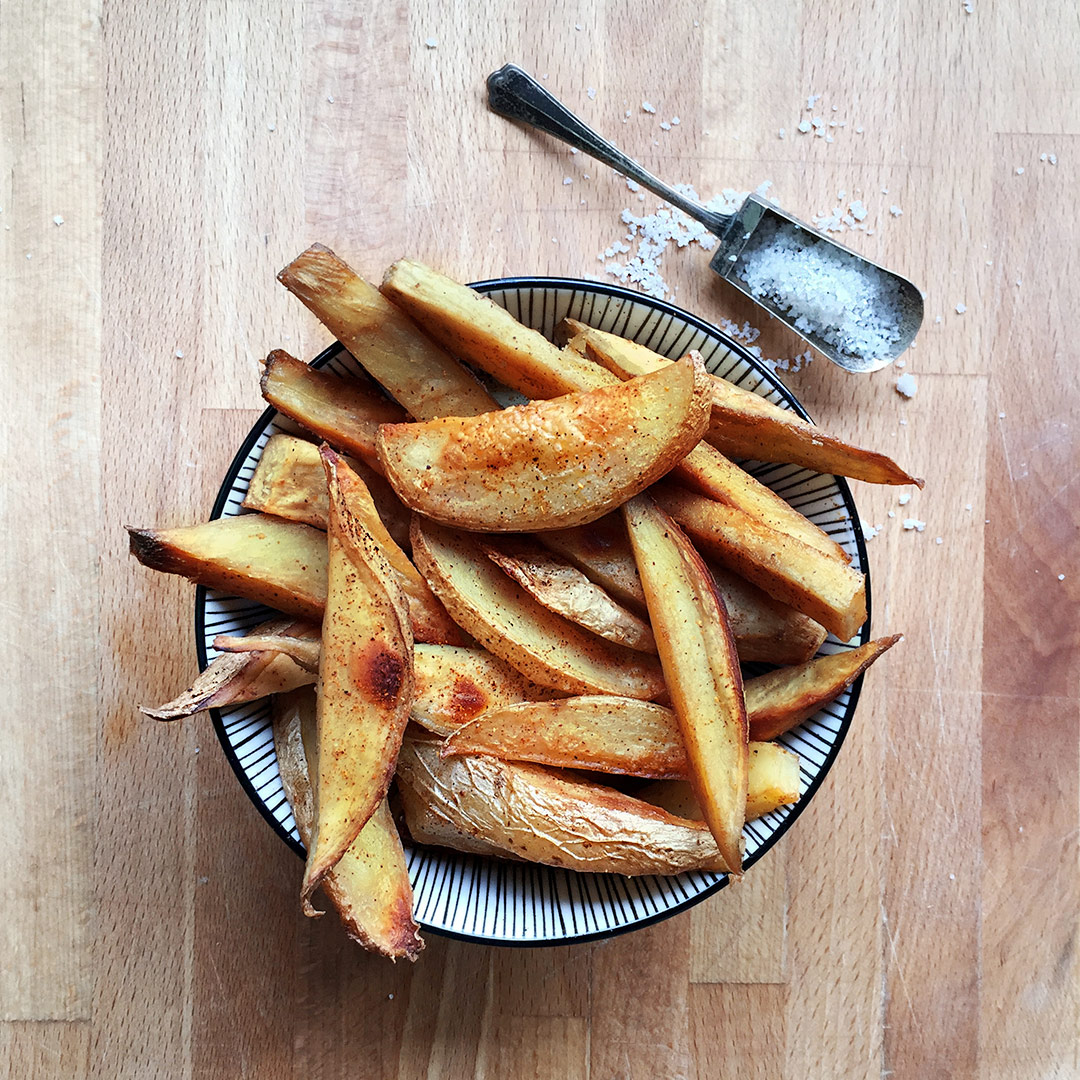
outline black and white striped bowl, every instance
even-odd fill
[[[587,941],[644,926],[684,910],[725,887],[727,876],[696,871],[675,877],[628,878],[588,874],[467,855],[434,848],[406,848],[417,918],[428,931],[490,944],[545,945]],[[474,286],[523,322],[549,336],[561,319],[568,316],[632,339],[673,358],[697,348],[709,370],[805,417],[805,412],[784,386],[740,345],[713,326],[665,302],[607,284],[566,279],[529,277],[485,281]],[[217,734],[243,788],[281,838],[302,856],[303,850],[280,780],[272,739],[268,702],[259,701],[212,712]],[[862,679],[814,717],[778,740],[800,756],[800,802],[747,824],[745,868],[752,873],[754,865],[793,823],[823,781],[842,744],[857,704]],[[865,545],[847,482],[794,466],[747,462],[747,469],[831,535],[851,555],[854,568],[867,570]],[[196,599],[196,641],[201,668],[214,657],[213,640],[220,633],[242,633],[269,617],[264,607],[200,587]],[[261,417],[240,448],[222,484],[211,517],[238,515],[253,469],[269,437],[279,430],[272,408]],[[313,363],[343,373],[359,371],[354,360],[339,344],[321,354]],[[869,640],[870,619],[851,643],[828,638],[822,652],[838,652]]]

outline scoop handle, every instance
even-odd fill
[[[537,128],[569,144],[633,180],[703,224],[716,235],[722,235],[730,221],[730,216],[713,212],[664,183],[585,124],[525,71],[513,64],[507,64],[487,77],[489,106],[494,112]]]

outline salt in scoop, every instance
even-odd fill
[[[719,238],[710,266],[715,272],[841,367],[852,372],[873,372],[893,362],[914,340],[923,320],[923,297],[914,284],[859,255],[754,193],[731,215],[712,211],[667,185],[593,131],[526,72],[509,63],[487,77],[489,105],[499,115],[531,125],[575,147],[641,185],[697,221]]]

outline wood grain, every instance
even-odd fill
[[[0,894],[0,1077],[554,1077],[631,1078],[1071,1077],[1080,1074],[1080,471],[1080,365],[1072,325],[1080,303],[1078,23],[1068,3],[876,4],[561,1],[358,5],[339,0],[196,0],[158,4],[7,0],[0,11],[0,325],[13,418],[3,429],[4,643],[11,689],[0,761],[7,882]],[[847,437],[888,451],[928,480],[907,506],[896,491],[854,485],[863,520],[882,529],[870,544],[875,632],[907,635],[868,678],[848,742],[813,805],[748,879],[683,916],[614,940],[566,949],[500,950],[429,937],[418,964],[391,966],[353,948],[330,917],[313,924],[296,911],[301,863],[277,841],[233,779],[205,717],[170,726],[137,715],[135,703],[168,697],[194,673],[190,585],[150,574],[127,558],[122,526],[203,519],[234,449],[259,409],[257,362],[273,346],[312,356],[327,334],[274,280],[275,270],[313,241],[327,243],[374,280],[394,258],[413,254],[467,280],[514,272],[609,278],[597,255],[626,234],[619,214],[652,210],[609,171],[485,110],[482,79],[509,59],[521,64],[651,170],[709,193],[771,181],[785,208],[808,218],[860,197],[871,229],[842,238],[925,288],[928,320],[904,362],[919,384],[910,402],[893,391],[897,368],[856,380],[818,361],[786,379],[815,417]],[[677,303],[707,318],[761,323],[746,300],[708,273],[702,250],[668,251],[662,270]],[[769,358],[803,351],[786,329],[765,325],[757,343]],[[812,114],[836,123],[832,142],[795,131]]]

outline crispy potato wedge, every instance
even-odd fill
[[[741,836],[745,813],[747,785],[747,722],[740,667],[723,603],[703,561],[673,520],[645,495],[628,502],[622,510],[642,582],[666,680],[686,751],[691,781],[717,845],[728,867],[736,874],[741,871]]]
[[[913,484],[921,488],[924,482],[908,473],[886,456],[848,443],[783,408],[716,375],[711,375],[712,405],[708,441],[726,456],[770,462],[790,462],[817,471],[880,484]],[[672,361],[639,344],[568,318],[560,329],[572,338],[571,347],[624,379],[660,369]]]
[[[880,656],[903,638],[898,634],[868,642],[856,648],[817,658],[797,667],[783,668],[747,681],[745,691],[751,738],[764,741],[773,739],[801,723],[834,699]]]
[[[295,666],[312,675],[317,675],[321,653],[320,629],[316,628],[315,636],[299,636],[286,633],[268,633],[243,636],[219,635],[214,639],[214,646],[218,651],[238,654],[253,652],[264,652],[282,655],[291,660]]]
[[[304,523],[325,531],[328,512],[327,489],[317,445],[302,439],[279,432],[267,441],[250,482],[243,504],[244,508]],[[349,464],[366,485],[383,524],[397,546],[408,549],[411,513],[401,502],[385,479],[361,461],[349,458]]]
[[[336,453],[326,446],[321,448],[329,489],[327,600],[323,622],[317,692],[317,766],[315,772],[315,818],[301,893],[303,911],[314,916],[311,897],[386,797],[401,740],[413,703],[413,641],[406,602],[398,577],[373,538],[350,510],[350,469]]]
[[[814,620],[772,597],[737,574],[716,565],[710,565],[709,569],[724,602],[740,660],[744,662],[762,662],[782,665],[803,663],[815,655],[826,637],[826,630]]]
[[[247,598],[289,614],[312,620],[321,620],[326,597],[327,544],[325,534],[299,523],[257,514],[218,519],[198,525],[161,530],[128,528],[130,551],[145,567],[178,575],[233,595]]]
[[[530,398],[554,398],[571,392],[618,384],[619,380],[597,365],[568,350],[560,350],[538,332],[526,327],[488,298],[414,260],[401,260],[388,269],[380,290],[396,306],[412,317],[423,330],[450,352]]]
[[[814,655],[824,640],[827,632],[818,623],[773,598],[738,575],[720,567],[712,566],[711,571],[724,601],[740,660],[784,664],[802,663]],[[548,548],[564,557],[620,602],[637,611],[645,611],[645,597],[625,528],[619,515],[612,514],[584,526],[537,534],[537,538]]]
[[[771,529],[736,508],[710,500],[668,483],[657,485],[652,492],[658,504],[687,531],[704,553],[713,557],[775,598],[812,618],[843,641],[849,640],[866,620],[865,581],[863,575],[792,538]]]
[[[425,420],[443,416],[467,416],[491,411],[499,407],[473,375],[461,364],[421,332],[417,325],[329,249],[316,243],[279,272],[278,280],[297,296],[358,361],[415,419]]]
[[[403,957],[414,962],[425,945],[413,916],[413,897],[401,842],[385,798],[338,862],[322,881],[323,889],[338,912],[349,937],[367,949],[395,960]],[[272,712],[272,729],[280,776],[303,844],[310,844],[316,817],[314,792],[310,781],[308,752],[316,752],[316,695],[309,689],[275,697]]]
[[[475,417],[451,417],[413,424],[386,424],[380,428],[377,445],[384,472],[400,499],[415,511],[441,523],[476,531],[519,532],[563,528],[596,519],[664,475],[696,445],[707,421],[704,370],[700,361],[687,358],[657,374],[621,384],[520,405]]]
[[[660,665],[652,658],[623,648],[591,634],[542,606],[493,564],[480,549],[477,538],[416,518],[413,524],[413,552],[419,568],[454,619],[481,644],[535,682],[568,693],[611,693],[648,700],[665,693]]]
[[[206,709],[221,708],[254,700],[277,693],[283,693],[314,681],[313,676],[302,669],[289,658],[278,653],[255,651],[251,646],[235,655],[218,656],[197,677],[191,686],[171,701],[156,707],[139,706],[140,711],[156,720],[169,721],[184,718]],[[265,623],[251,631],[252,639],[261,639],[265,635],[276,635],[305,629],[317,635],[319,629],[311,624],[296,623],[288,619],[277,619]]]
[[[414,638],[431,643],[460,644],[464,641],[459,629],[409,558],[393,540],[382,523],[372,499],[364,483],[354,471],[345,464],[338,472],[338,480],[350,513],[366,530],[396,574],[407,603]],[[324,447],[319,451],[325,457],[329,449]]]
[[[327,535],[309,526],[259,514],[217,519],[200,525],[167,530],[129,530],[131,552],[147,567],[179,575],[234,595],[258,601],[280,611],[310,619],[321,620],[326,600]],[[381,524],[370,498],[364,498],[359,477],[349,487],[349,497],[356,513],[394,568],[405,592],[415,636],[421,640],[456,645],[464,640],[459,630],[411,562],[397,546]]]
[[[404,410],[358,380],[341,378],[329,372],[316,369],[281,350],[274,350],[267,356],[261,380],[262,395],[267,402],[339,450],[358,456],[376,471],[382,472],[374,449],[379,424],[400,422],[408,418]]]
[[[799,757],[795,754],[773,742],[750,742],[749,748],[748,795],[745,820],[751,821],[783,806],[797,803],[800,797],[799,778]],[[701,819],[701,812],[690,783],[680,780],[663,780],[649,785],[638,792],[638,797],[661,807],[676,815],[694,820]]]
[[[415,839],[410,806],[425,805],[431,814],[453,825],[456,831],[529,861],[581,871],[637,876],[647,874],[676,874],[691,870],[725,871],[726,867],[705,824],[683,820],[649,804],[600,785],[569,778],[538,765],[506,762],[487,755],[441,758],[437,740],[410,737],[403,744],[398,765],[398,787],[402,794],[409,828]]]
[[[546,608],[611,641],[637,651],[656,654],[656,644],[649,624],[614,601],[606,592],[570,563],[554,555],[535,540],[521,537],[480,543],[484,553]]]

